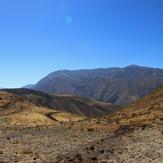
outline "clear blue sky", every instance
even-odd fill
[[[56,70],[63,69],[70,69],[93,68],[118,66],[122,67],[131,64],[135,64],[163,68],[163,0],[0,0],[0,76],[0,87],[19,87],[30,83],[34,83],[49,73]]]

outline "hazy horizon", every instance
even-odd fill
[[[0,3],[0,24],[1,28],[0,33],[0,45],[1,61],[0,72],[1,74],[0,87],[11,88],[16,88],[21,87],[27,84],[33,84],[53,71],[67,69],[71,70],[80,69],[109,68],[107,67],[125,67],[132,64],[149,67],[163,68],[163,10],[163,0],[122,0],[77,0],[79,1],[71,0],[13,0],[2,0]]]

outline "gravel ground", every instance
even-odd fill
[[[109,133],[105,131],[89,130],[91,131],[72,128],[67,128],[63,125],[59,124],[54,126],[43,128],[0,128],[0,163],[12,163],[16,162],[23,163],[39,163],[72,162],[76,163],[81,162],[90,163],[99,162],[103,160],[109,163],[113,162],[114,163],[161,163],[163,159],[163,140],[162,129],[156,125],[149,126],[144,129],[131,130],[130,132],[126,132],[125,128],[120,129],[113,133]]]

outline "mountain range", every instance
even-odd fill
[[[163,70],[158,68],[143,67],[135,65],[131,65],[123,68],[106,68],[78,70],[72,70],[74,71],[67,70],[63,70],[54,72],[50,74],[31,87],[29,88],[36,90],[48,93],[67,94],[72,94],[94,99],[99,101],[106,102],[118,105],[127,105],[131,103],[136,101],[149,93],[153,90],[160,86],[163,82]]]

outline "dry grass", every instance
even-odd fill
[[[62,112],[60,112],[50,109],[42,107],[31,106],[26,106],[24,110],[20,112],[14,113],[16,114],[11,114],[3,116],[0,116],[0,122],[1,122],[0,126],[11,126],[15,125],[22,126],[30,127],[43,126],[48,126],[57,124],[60,122],[74,122],[79,121],[85,119],[85,117],[83,116],[79,116],[74,114]],[[50,118],[46,115],[51,114],[51,117],[53,118]]]
[[[55,114],[51,117],[54,117],[57,121],[62,122],[73,122],[80,121],[86,118],[84,116],[80,116],[68,113],[62,112],[60,112]]]
[[[160,123],[163,119],[163,88],[160,88],[144,98],[133,104],[121,110],[109,115],[98,118],[92,119],[92,118],[81,123],[70,126],[74,128],[79,128],[82,130],[86,130],[87,128],[91,128],[95,130],[101,130],[109,132],[113,132],[117,130],[123,126],[131,126],[135,128],[138,128],[143,126],[150,125],[153,123]]]
[[[26,110],[19,113],[13,114],[6,116],[0,117],[0,119],[5,119],[4,123],[9,122],[6,124],[12,125],[10,126],[14,125],[27,126],[27,127],[31,126],[32,127],[39,126],[43,126],[55,124],[56,122],[53,121],[48,118],[47,119],[46,113],[48,113],[50,109],[42,108],[32,107],[27,108],[29,109],[24,109]]]

